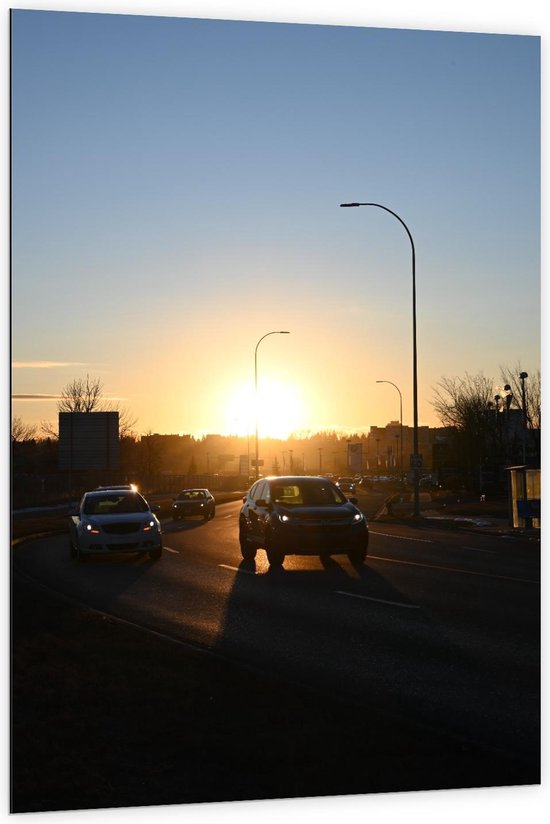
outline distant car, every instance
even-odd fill
[[[352,563],[363,563],[367,554],[369,535],[366,518],[356,505],[356,499],[349,500],[334,483],[323,477],[283,476],[261,479],[255,483],[244,498],[239,517],[239,538],[242,557],[246,560],[253,560],[259,548],[265,549],[270,566],[282,566],[286,555],[317,555],[324,557],[334,554],[346,554]]]
[[[96,487],[96,490],[107,490],[105,489],[114,490],[124,490],[137,491],[138,489],[137,485],[133,484],[123,484],[119,485],[103,485]]]
[[[337,480],[336,484],[341,491],[350,494],[354,494],[356,490],[355,480],[350,477],[341,477]]]
[[[215,499],[208,489],[185,489],[180,492],[176,499],[174,499],[172,507],[172,518],[176,520],[190,516],[200,515],[206,520],[213,518],[215,514]]]
[[[135,553],[148,554],[154,561],[162,556],[162,533],[161,524],[154,513],[161,507],[151,505],[136,491],[126,489],[104,488],[85,493],[81,500],[78,511],[69,518],[70,544],[71,557],[81,561],[85,560],[91,556],[103,556],[118,553]]]

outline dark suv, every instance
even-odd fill
[[[283,476],[260,479],[254,484],[244,498],[239,518],[239,537],[242,556],[246,560],[253,560],[259,547],[265,549],[270,565],[282,566],[286,554],[318,555],[324,557],[334,554],[346,554],[352,563],[361,564],[366,559],[369,536],[366,518],[356,506],[357,499],[348,499],[333,482],[323,477]]]

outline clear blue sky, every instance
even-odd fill
[[[12,346],[14,395],[55,395],[70,379],[87,374],[102,377],[107,393],[138,416],[138,431],[176,432],[230,431],[246,413],[235,406],[241,388],[252,384],[255,342],[269,330],[288,329],[292,334],[261,343],[261,372],[296,404],[296,426],[305,429],[381,426],[399,415],[395,392],[374,382],[389,379],[403,390],[404,423],[412,423],[411,338],[411,251],[400,223],[380,209],[339,209],[342,201],[375,201],[393,209],[406,221],[416,244],[420,424],[438,424],[429,401],[440,378],[481,371],[498,381],[501,365],[535,371],[540,365],[540,40],[530,36],[29,11],[15,11],[12,34]],[[55,401],[14,400],[13,411],[29,422],[56,419]]]

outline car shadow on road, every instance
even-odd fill
[[[318,559],[319,566],[300,569],[283,565],[282,567],[272,566],[265,567],[260,561],[242,561],[239,566],[239,572],[255,576],[257,586],[263,586],[264,581],[270,585],[279,586],[289,591],[299,590],[304,587],[315,588],[328,593],[345,589],[346,593],[373,600],[378,600],[410,607],[417,607],[404,592],[391,583],[389,579],[369,565],[368,558],[363,564],[354,564],[338,556],[323,556]],[[238,596],[239,582],[237,578],[232,591],[232,597]]]

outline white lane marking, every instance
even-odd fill
[[[164,546],[164,550],[165,550],[174,554],[179,554],[179,551],[176,550],[166,546]]]
[[[242,569],[238,567],[223,564],[219,564],[219,567],[228,570],[251,575],[255,575],[256,573],[250,570]]]
[[[461,548],[464,550],[472,551],[487,554],[499,554],[494,550],[490,550],[482,549],[474,547],[462,546]]]
[[[500,580],[539,585],[541,581],[530,579],[520,578],[473,571],[457,568],[407,561],[368,554],[368,560],[376,560],[384,562],[436,570],[446,572],[455,573],[479,577],[483,577]]]
[[[430,539],[425,539],[415,538],[386,533],[376,531],[369,529],[370,534],[378,535],[383,537],[387,537],[400,540],[404,540],[416,542],[430,543],[434,543],[434,541]]]
[[[409,604],[371,597],[358,594],[341,591],[336,591],[336,594],[359,599],[371,601],[384,604],[391,605],[403,608],[416,609],[421,608],[417,605],[413,604]]]

